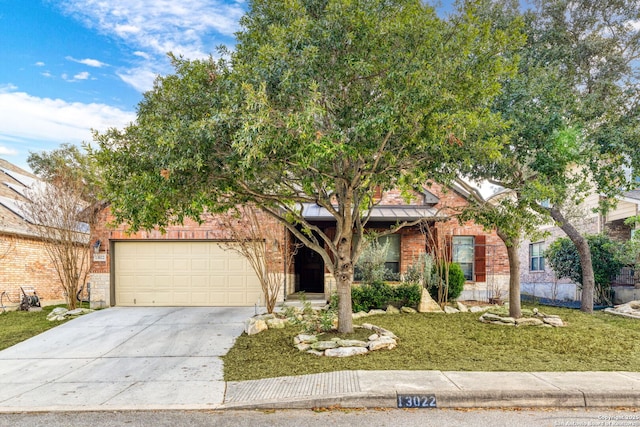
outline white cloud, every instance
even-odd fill
[[[18,154],[18,151],[14,149],[10,148],[0,145],[0,155],[13,156]]]
[[[0,154],[14,154],[26,157],[28,150],[54,149],[62,143],[71,143],[78,144],[92,141],[91,129],[102,131],[112,127],[121,128],[135,120],[135,113],[118,109],[104,104],[71,102],[67,102],[59,99],[41,98],[22,92],[0,91]]]
[[[85,65],[96,68],[100,68],[109,65],[98,60],[89,58],[81,59],[76,59],[70,56],[66,56],[65,59]]]
[[[90,73],[85,71],[83,72],[81,72],[75,75],[74,74],[73,80],[75,81],[82,80],[86,80],[90,77]]]
[[[139,0],[133,2],[129,0],[67,0],[62,2],[62,7],[69,13],[80,19],[87,25],[109,35],[115,34],[126,42],[147,50],[151,50],[157,55],[165,55],[167,46],[171,46],[176,54],[182,54],[191,58],[187,53],[197,55],[194,57],[206,57],[217,43],[210,44],[209,40],[218,36],[231,37],[239,28],[239,20],[245,10],[244,2],[233,2],[218,0],[192,0],[186,3],[169,0]]]
[[[127,70],[123,70],[116,73],[122,80],[140,92],[145,92],[152,89],[154,80],[158,74],[148,68],[141,67]]]
[[[45,63],[41,61],[36,62],[34,65],[40,67],[46,66],[45,65]]]

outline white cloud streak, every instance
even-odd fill
[[[68,102],[59,99],[41,98],[22,92],[11,91],[6,89],[0,89],[0,154],[26,156],[27,150],[56,148],[60,143],[71,143],[78,144],[92,141],[92,129],[103,131],[111,127],[122,128],[135,120],[135,113],[118,109],[104,104]]]
[[[68,56],[64,59],[74,62],[89,66],[89,67],[100,68],[109,65],[98,60],[89,58],[81,59],[76,59],[70,56]]]
[[[190,59],[204,58],[215,52],[216,46],[239,30],[239,19],[244,13],[246,6],[244,0],[191,0],[187,2],[177,2],[173,0],[62,0],[61,9],[83,22],[87,27],[96,29],[103,34],[119,39],[132,48],[132,54],[139,59],[139,63],[133,64],[131,68],[118,70],[117,74],[125,82],[138,90],[149,89],[155,75],[165,73],[170,70],[166,56],[169,51]]]

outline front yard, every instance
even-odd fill
[[[57,307],[65,307],[58,304],[58,306],[47,306],[43,307],[42,311],[9,311],[2,313],[0,310],[0,350],[7,348],[63,323],[67,321],[51,321],[47,320],[47,316],[51,311]]]
[[[270,329],[253,336],[241,335],[224,359],[225,381],[236,381],[344,370],[421,370],[468,371],[638,371],[640,367],[640,321],[601,313],[590,315],[574,310],[540,306],[540,310],[546,313],[559,315],[568,325],[562,328],[519,327],[484,324],[478,321],[480,313],[378,315],[356,320],[354,324],[371,323],[393,331],[399,338],[398,347],[392,350],[382,350],[363,355],[344,358],[321,357],[301,352],[293,347],[293,337],[300,332],[299,327],[288,326],[284,329]]]

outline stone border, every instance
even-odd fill
[[[317,335],[307,334],[300,334],[294,337],[294,345],[299,351],[304,352],[318,356],[335,357],[347,357],[366,354],[370,352],[385,349],[391,350],[397,346],[397,341],[398,337],[392,332],[383,328],[366,323],[354,328],[363,328],[375,332],[368,337],[368,341],[352,340],[344,340],[338,337],[334,338],[329,341],[319,341]]]

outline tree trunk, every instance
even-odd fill
[[[550,208],[550,214],[554,220],[565,233],[569,239],[573,242],[578,252],[581,265],[582,275],[582,287],[581,310],[586,313],[592,314],[594,301],[595,282],[590,249],[587,241],[578,231],[573,225],[568,222],[557,208]]]
[[[338,332],[343,333],[353,333],[353,327],[351,289],[354,271],[352,259],[352,235],[350,229],[340,237],[337,248],[338,257],[335,264],[336,266],[334,276],[336,281],[339,300],[338,305]]]
[[[500,229],[498,227],[497,233],[506,246],[507,250],[509,265],[509,272],[510,276],[509,285],[509,316],[517,319],[522,317],[521,307],[520,278],[520,262],[518,254],[519,244],[519,237],[510,237]]]

